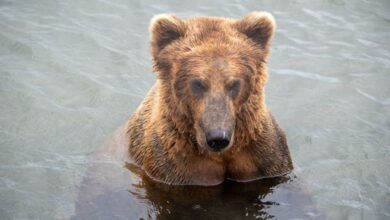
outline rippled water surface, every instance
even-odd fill
[[[385,0],[371,1],[316,0],[312,1],[138,1],[110,0],[90,1],[12,1],[0,0],[0,219],[67,219],[71,218],[120,219],[190,217],[273,218],[290,218],[285,213],[278,211],[278,207],[292,207],[303,218],[351,219],[390,219],[390,2]],[[290,148],[300,181],[304,182],[304,190],[312,202],[289,205],[290,191],[291,182],[279,179],[247,184],[226,183],[222,186],[207,188],[171,188],[140,178],[136,169],[128,165],[127,169],[106,154],[95,157],[95,153],[109,144],[113,131],[125,121],[138,105],[155,80],[150,60],[147,29],[150,18],[157,13],[173,12],[182,17],[198,15],[212,15],[238,18],[253,10],[266,10],[274,14],[278,25],[269,62],[270,79],[266,88],[267,104],[287,133]],[[305,211],[311,204],[318,213]],[[92,166],[103,172],[87,170]],[[80,199],[80,194],[88,197]]]

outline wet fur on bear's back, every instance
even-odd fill
[[[265,105],[264,94],[264,86],[267,80],[267,69],[266,62],[269,51],[269,43],[275,28],[273,17],[266,12],[254,12],[239,20],[214,17],[197,17],[184,20],[172,15],[159,15],[152,20],[150,28],[151,36],[151,49],[157,81],[138,108],[132,115],[125,127],[125,134],[129,144],[129,156],[153,179],[170,184],[201,185],[213,185],[221,183],[227,178],[239,181],[248,181],[260,178],[278,176],[289,172],[293,169],[285,135]],[[205,140],[205,133],[209,127],[214,129],[215,125],[219,128],[224,126],[232,130],[230,144],[225,150],[218,152],[211,151]]]

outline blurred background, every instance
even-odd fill
[[[219,0],[181,1],[132,1],[128,0],[68,1],[14,1],[0,0],[0,219],[67,219],[74,214],[78,190],[88,165],[88,155],[102,148],[110,133],[127,120],[156,80],[151,67],[148,27],[151,16],[160,13],[173,12],[183,18],[191,16],[208,15],[238,18],[254,10],[270,11],[275,17],[277,26],[269,60],[269,81],[266,88],[266,101],[269,107],[287,134],[291,153],[299,174],[308,185],[319,210],[327,215],[329,219],[390,219],[390,2],[386,0],[358,0],[226,1]]]

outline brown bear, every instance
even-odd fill
[[[155,15],[150,24],[151,42],[151,49],[157,81],[139,107],[131,116],[125,127],[125,136],[128,142],[130,158],[155,180],[169,184],[182,185],[216,185],[227,179],[238,181],[249,181],[262,178],[278,176],[291,172],[293,167],[285,135],[267,108],[264,95],[264,87],[267,80],[267,57],[269,53],[270,41],[275,29],[273,16],[266,12],[252,12],[240,20],[216,17],[195,17],[183,20],[172,14]]]

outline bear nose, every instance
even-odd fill
[[[231,135],[229,131],[228,130],[218,129],[215,129],[208,131],[206,137],[208,146],[214,151],[220,151],[228,146],[230,141]]]

